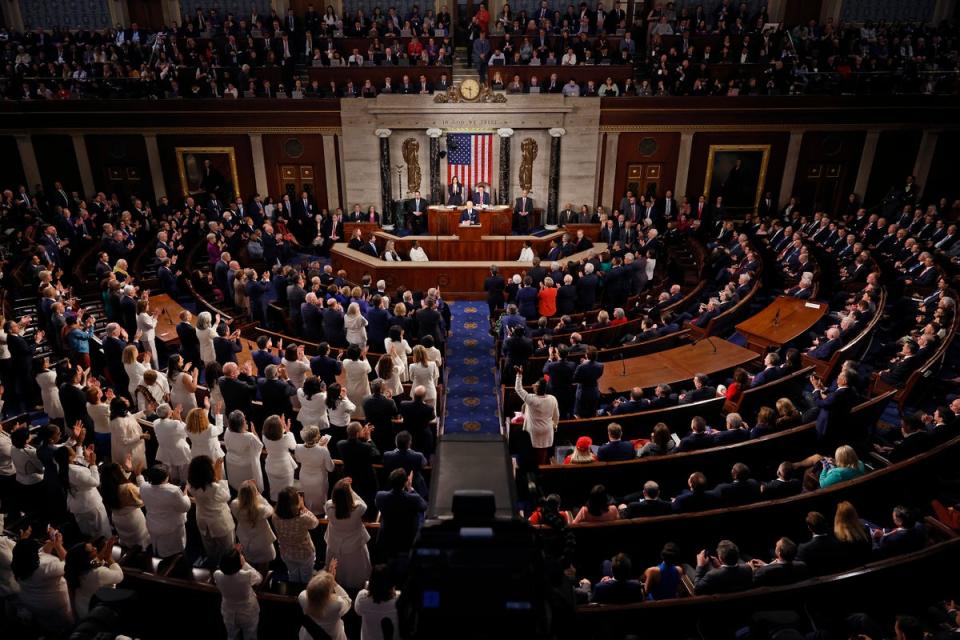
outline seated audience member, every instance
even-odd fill
[[[660,499],[660,489],[658,484],[651,480],[644,484],[641,498],[636,501],[631,501],[624,505],[621,505],[621,517],[625,519],[665,515],[672,512],[672,507],[670,503]]]
[[[822,513],[810,511],[806,518],[807,528],[811,535],[811,539],[799,545],[797,557],[800,561],[804,562],[814,575],[824,575],[836,572],[843,564],[845,559],[842,547],[831,530],[828,522]]]
[[[757,421],[753,428],[749,430],[749,435],[750,439],[759,438],[768,435],[776,430],[776,414],[772,408],[764,406],[759,409],[757,416]]]
[[[777,476],[774,480],[761,484],[761,491],[763,499],[767,500],[790,496],[799,494],[802,489],[802,482],[798,479],[793,477],[794,465],[789,462],[783,462],[778,467]]]
[[[645,444],[638,453],[638,457],[647,457],[664,455],[675,452],[678,448],[677,441],[667,425],[661,422],[656,424],[651,436],[651,441]]]
[[[733,374],[733,381],[726,390],[725,395],[726,399],[730,402],[735,403],[739,402],[742,395],[751,385],[749,375],[745,369],[738,367]]]
[[[744,463],[735,463],[731,470],[731,482],[719,484],[709,492],[726,506],[735,506],[750,503],[760,498],[760,485],[756,480],[750,477],[750,469]]]
[[[749,565],[753,570],[753,585],[758,586],[779,586],[789,584],[803,580],[809,577],[810,571],[802,561],[796,560],[797,552],[797,544],[788,538],[782,537],[776,543],[773,562],[766,563],[758,559],[751,560]]]
[[[726,417],[726,429],[715,434],[714,439],[715,444],[720,446],[734,444],[748,440],[751,436],[751,432],[748,424],[742,420],[741,416],[737,413],[729,413]]]
[[[603,485],[597,485],[592,488],[586,504],[577,513],[574,519],[573,523],[588,522],[604,522],[619,519],[619,512],[616,505],[612,504],[610,496]]]
[[[698,373],[693,376],[694,388],[695,389],[681,393],[678,399],[680,404],[687,404],[717,397],[716,388],[709,385],[709,378],[706,374]]]
[[[847,501],[842,501],[837,506],[834,522],[834,535],[841,548],[843,556],[847,560],[846,567],[855,567],[863,565],[871,560],[872,552],[872,542],[869,530],[859,516],[853,505]]]
[[[620,553],[609,560],[603,562],[603,578],[593,586],[592,601],[601,604],[625,604],[641,601],[643,597],[643,586],[640,581],[633,577],[632,563],[626,554]]]
[[[716,555],[709,554],[705,548],[698,554],[694,585],[696,595],[708,595],[734,592],[750,588],[753,583],[753,572],[749,566],[740,562],[740,553],[738,547],[730,540],[721,540],[716,550]]]
[[[922,420],[915,415],[906,415],[901,420],[901,432],[902,438],[892,446],[880,445],[874,445],[875,449],[886,456],[893,463],[900,462],[916,456],[929,450],[935,445],[934,439],[924,428]]]
[[[676,544],[669,542],[664,545],[660,555],[661,561],[658,565],[648,568],[643,575],[645,599],[650,600],[662,600],[676,598],[680,593],[684,571],[680,563],[680,553]]]
[[[536,508],[529,518],[530,524],[544,524],[547,520],[559,518],[567,524],[571,523],[573,519],[569,511],[561,510],[561,497],[557,494],[550,494],[544,500],[542,505]]]
[[[893,528],[886,529],[878,527],[870,529],[873,540],[873,550],[875,558],[885,558],[912,552],[923,548],[926,543],[926,532],[923,524],[912,510],[903,506],[897,506],[893,509],[892,516]]]
[[[610,462],[628,460],[632,459],[636,457],[636,452],[632,442],[621,440],[623,434],[622,427],[616,423],[611,423],[607,428],[608,438],[608,442],[600,446],[597,453],[597,459],[602,462]]]
[[[707,425],[705,420],[700,416],[695,416],[691,421],[690,429],[691,433],[682,438],[677,448],[678,452],[694,451],[712,447],[715,443],[713,436],[707,432]]]
[[[689,476],[687,484],[688,488],[676,496],[672,502],[673,512],[680,513],[709,510],[721,506],[719,498],[707,490],[707,480],[704,474],[700,472],[694,472]]]
[[[592,451],[592,439],[586,436],[583,436],[577,439],[575,447],[573,451],[565,457],[563,464],[588,464],[597,461],[597,456]]]

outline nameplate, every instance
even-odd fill
[[[820,304],[816,303],[806,302],[804,306],[807,308],[815,309],[819,310],[820,308]]]

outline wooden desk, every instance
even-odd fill
[[[352,237],[353,233],[356,229],[360,229],[365,240],[380,230],[381,226],[375,223],[365,222],[344,222],[344,230],[343,232],[345,237],[341,240],[347,243]]]
[[[483,236],[496,235],[510,235],[512,230],[512,208],[508,205],[491,205],[482,210],[477,209],[480,223],[476,228],[460,227],[460,215],[466,208],[461,206],[452,208],[437,206],[428,207],[428,234],[433,235],[445,236],[456,235],[478,239]]]
[[[157,318],[156,335],[156,340],[161,342],[166,346],[168,354],[176,352],[179,346],[179,338],[176,332],[176,325],[179,321],[179,315],[185,308],[166,294],[158,294],[150,296],[150,304],[152,309],[160,308],[161,312]],[[241,352],[237,354],[237,360],[241,365],[248,361],[252,362],[251,351],[256,348],[255,343],[241,336],[240,340],[242,348]]]
[[[598,384],[602,393],[612,388],[618,392],[628,391],[634,387],[649,389],[661,384],[673,384],[692,379],[695,374],[700,373],[711,375],[736,368],[757,359],[757,353],[719,338],[703,339],[697,343],[625,360],[623,365],[618,361],[604,363],[604,373]],[[625,366],[626,375],[622,375]]]
[[[748,348],[762,354],[772,347],[780,347],[808,331],[826,314],[828,307],[827,303],[780,296],[762,311],[737,325],[735,329],[746,337]]]
[[[550,247],[551,240],[562,238],[563,231],[553,232],[543,236],[480,236],[476,227],[458,227],[454,229],[455,235],[448,236],[410,235],[400,237],[385,231],[377,231],[378,246],[382,251],[387,241],[393,241],[396,251],[405,259],[414,241],[418,242],[430,259],[435,261],[486,260],[495,262],[517,260],[525,242],[530,241],[536,255],[545,256]]]

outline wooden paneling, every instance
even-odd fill
[[[865,135],[864,131],[854,132],[828,132],[808,131],[803,137],[793,193],[799,197],[803,211],[820,210],[832,213],[837,212],[841,202],[845,202],[855,183],[862,154]]]
[[[334,158],[325,159],[323,148],[323,136],[304,134],[271,134],[262,136],[264,164],[265,162],[269,194],[275,197],[283,194],[286,181],[281,178],[281,167],[291,168],[297,175],[299,181],[310,180],[305,176],[309,168],[313,174],[312,181],[315,200],[320,209],[326,208],[327,192],[325,162],[334,162]]]
[[[666,189],[674,189],[681,133],[635,133],[631,132],[619,134],[615,166],[606,166],[605,171],[615,171],[613,202],[602,203],[608,210],[619,205],[620,200],[626,192],[628,166],[632,164],[661,164],[660,188],[657,195],[662,197]]]
[[[778,132],[759,132],[743,131],[724,133],[696,133],[693,138],[686,193],[692,204],[704,191],[709,149],[710,145],[770,145],[771,149],[764,190],[772,192],[774,201],[777,201],[783,174],[787,148],[789,143],[789,135],[788,131]],[[685,194],[677,194],[678,198]]]
[[[25,184],[26,180],[16,141],[13,136],[0,136],[0,177],[0,188],[9,188],[16,192],[17,188],[20,184]],[[31,192],[34,185],[29,185]]]
[[[924,200],[930,202],[936,202],[941,198],[946,197],[949,205],[960,198],[960,181],[958,175],[956,155],[960,145],[960,131],[943,131],[939,135],[930,171],[926,185],[922,185]]]
[[[179,147],[233,147],[236,159],[239,191],[245,201],[256,191],[256,185],[253,167],[250,140],[247,135],[158,135],[157,138],[167,192],[175,203],[180,200],[183,190],[181,186],[175,149]],[[228,202],[226,196],[223,201]]]
[[[922,135],[921,130],[886,130],[880,134],[867,188],[865,194],[858,194],[867,207],[878,204],[891,187],[900,188],[904,183],[906,176],[912,173]]]
[[[108,194],[116,192],[121,198],[121,202],[127,201],[129,197],[134,196],[151,203],[155,203],[155,195],[143,137],[135,135],[86,135],[85,140],[95,188]]]
[[[71,137],[67,135],[33,135],[32,139],[35,153],[45,192],[49,194],[53,189],[54,181],[60,181],[68,193],[75,191],[82,193],[83,191],[73,143]]]

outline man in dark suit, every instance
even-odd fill
[[[902,439],[891,447],[875,445],[876,450],[886,455],[893,464],[912,458],[933,448],[936,443],[930,434],[924,428],[923,421],[915,414],[901,417],[901,431]]]
[[[249,362],[245,364],[242,373],[240,366],[234,362],[230,362],[223,366],[223,375],[218,380],[218,385],[224,400],[224,413],[228,414],[237,409],[246,415],[250,415],[253,400],[255,396],[256,386],[256,381],[252,376]]]
[[[776,352],[769,352],[764,359],[765,368],[754,376],[750,387],[755,387],[780,379],[784,374],[784,370],[779,367],[780,359]]]
[[[547,380],[547,393],[557,398],[560,415],[561,419],[569,419],[573,417],[575,390],[573,383],[573,379],[577,364],[576,363],[577,356],[568,357],[565,348],[550,347],[548,359],[543,368],[543,373]]]
[[[395,438],[396,449],[385,452],[383,458],[384,469],[391,472],[395,469],[403,469],[407,475],[412,475],[412,484],[417,493],[426,498],[427,494],[427,486],[421,470],[427,465],[426,457],[420,452],[411,449],[412,435],[405,430],[398,433]]]
[[[478,211],[474,208],[474,204],[471,199],[466,202],[465,209],[461,212],[460,219],[460,224],[480,225]]]
[[[304,282],[302,275],[298,275],[294,281],[287,285],[286,293],[291,327],[295,335],[303,335],[301,307],[306,300],[307,293],[303,286]]]
[[[334,298],[327,299],[327,307],[323,310],[322,315],[323,334],[328,343],[337,347],[346,347],[346,339],[344,317],[342,308]]]
[[[377,547],[383,555],[389,558],[408,553],[419,530],[423,512],[427,510],[427,503],[421,495],[414,490],[411,476],[402,468],[394,468],[388,477],[389,490],[376,492],[375,504],[380,513],[380,528],[377,540]]]
[[[426,393],[426,388],[421,385],[412,389],[411,394],[413,399],[401,402],[400,413],[403,419],[403,428],[412,435],[414,449],[422,453],[429,458],[435,450],[435,436],[436,414],[435,410],[432,406],[425,403]]]
[[[302,191],[299,199],[294,203],[293,212],[294,217],[302,224],[313,217],[314,211],[314,205],[307,191]]]
[[[596,306],[600,285],[600,281],[598,277],[595,273],[595,266],[591,263],[584,264],[583,274],[576,282],[576,290],[577,294],[578,308],[583,311],[587,311]]]
[[[707,425],[704,419],[700,416],[695,416],[691,421],[690,427],[691,431],[688,435],[681,439],[678,448],[678,452],[694,451],[709,448],[715,445],[714,438],[706,432]]]
[[[904,341],[900,352],[889,368],[882,370],[879,374],[880,379],[892,386],[900,386],[904,385],[911,374],[923,364],[920,358],[916,355],[918,350],[918,344],[911,339]]]
[[[444,340],[443,332],[441,328],[442,320],[442,316],[436,309],[436,302],[433,298],[427,297],[424,302],[424,307],[417,311],[414,315],[417,331],[417,339],[421,340],[428,335],[432,336],[436,345],[441,345]]]
[[[732,412],[725,417],[726,430],[717,432],[714,436],[714,441],[717,446],[724,446],[741,442],[748,440],[750,436],[750,432],[749,427],[738,413]]]
[[[761,492],[764,500],[770,500],[799,494],[802,489],[802,484],[801,480],[792,477],[794,468],[792,462],[784,462],[779,465],[776,478],[761,485]]]
[[[556,298],[557,315],[569,315],[575,313],[577,308],[577,290],[573,282],[573,277],[570,273],[563,276],[563,283],[559,287]]]
[[[577,386],[576,394],[575,415],[582,418],[595,416],[600,397],[598,383],[603,373],[604,365],[597,361],[597,348],[590,346],[587,350],[586,354],[574,373],[573,381]]]
[[[734,592],[750,588],[753,581],[753,573],[750,567],[740,562],[739,548],[730,540],[721,540],[716,551],[716,556],[711,557],[705,549],[698,553],[694,584],[696,595],[705,595]]]
[[[840,329],[836,327],[829,327],[826,332],[825,338],[822,342],[818,339],[816,344],[807,352],[810,357],[825,361],[829,360],[835,352],[843,346],[840,337]]]
[[[818,376],[811,376],[810,381],[814,388],[813,398],[815,406],[819,409],[816,419],[817,437],[821,447],[828,451],[832,451],[834,447],[840,444],[850,444],[854,442],[850,436],[849,414],[851,410],[858,402],[857,394],[849,385],[848,375],[845,371],[841,371],[837,378],[837,389],[832,392],[828,391]]]
[[[415,235],[421,235],[427,230],[427,213],[428,203],[421,195],[420,191],[416,191],[413,198],[407,201],[406,207],[411,233]]]
[[[878,558],[885,558],[917,551],[926,545],[926,530],[922,523],[918,521],[916,516],[912,510],[903,506],[896,506],[893,511],[892,517],[894,528],[890,530],[878,530],[874,532],[875,539],[873,545],[874,555]]]
[[[190,363],[196,368],[200,368],[203,364],[200,358],[199,338],[197,337],[196,330],[191,321],[191,316],[190,312],[186,310],[182,310],[179,315],[179,321],[176,326],[176,331],[180,344],[180,353],[185,361]]]
[[[486,293],[489,312],[489,318],[493,321],[496,317],[496,310],[503,310],[505,283],[504,278],[499,273],[497,265],[491,265],[490,270],[490,275],[484,280],[484,290]]]
[[[671,504],[674,513],[683,513],[709,510],[720,506],[718,499],[707,490],[707,480],[702,472],[694,472],[689,476],[687,484],[688,488],[676,496]]]
[[[491,204],[490,195],[485,189],[485,185],[478,185],[472,199],[474,203],[478,205],[487,206]]]
[[[693,376],[694,389],[680,394],[678,399],[680,404],[688,404],[717,397],[716,388],[709,384],[709,378],[706,374],[698,373]]]
[[[120,323],[128,335],[135,335],[137,331],[137,302],[134,296],[136,292],[133,285],[126,285],[123,289],[123,294],[120,300]]]
[[[796,543],[784,536],[778,540],[775,549],[775,556],[773,562],[765,563],[758,559],[751,560],[750,565],[753,569],[753,582],[755,586],[777,586],[795,583],[808,578],[810,574],[809,568],[801,561],[796,560],[798,549]]]
[[[622,461],[634,459],[636,456],[636,452],[632,442],[621,440],[623,434],[622,427],[618,424],[612,423],[607,426],[608,442],[600,446],[597,453],[598,460],[605,462]]]
[[[294,415],[291,399],[298,392],[291,382],[285,378],[285,374],[281,376],[278,365],[271,364],[262,368],[263,376],[257,384],[260,400],[270,413],[290,417]]]
[[[611,415],[619,415],[635,413],[643,410],[649,407],[649,401],[643,398],[643,389],[640,387],[634,387],[631,391],[628,399],[624,400],[618,399],[614,401],[612,408]]]
[[[352,422],[347,429],[347,439],[338,443],[339,458],[344,462],[343,475],[352,479],[352,489],[369,505],[375,505],[375,501],[378,484],[373,464],[380,460],[381,455],[375,444],[371,441],[372,425],[361,426],[358,422]],[[376,506],[374,512],[370,517],[376,517]]]
[[[530,230],[530,217],[533,212],[534,204],[532,198],[530,198],[527,189],[522,189],[520,197],[516,199],[513,214],[513,230],[516,235],[527,235]]]
[[[395,435],[394,421],[400,414],[395,402],[383,394],[383,380],[377,379],[370,383],[371,394],[363,399],[362,407],[366,421],[374,426],[373,441],[379,448],[385,449],[393,442]]]
[[[316,295],[312,291],[305,295],[304,299],[299,308],[299,318],[300,322],[297,328],[298,335],[303,335],[307,340],[316,341],[324,340],[323,323],[323,310]]]
[[[813,575],[822,575],[834,573],[845,562],[845,552],[831,531],[831,524],[820,512],[809,512],[806,518],[807,527],[812,536],[810,540],[799,545],[798,549],[797,558],[805,564]]]
[[[9,365],[11,369],[10,379],[13,386],[6,392],[4,411],[5,415],[12,415],[28,409],[33,406],[31,401],[33,388],[32,376],[33,368],[33,360],[37,345],[41,342],[44,336],[44,332],[38,329],[32,338],[28,339],[22,336],[22,328],[20,323],[9,320],[4,323],[4,331],[7,335],[7,346],[10,353]],[[122,370],[120,362],[120,353],[114,353],[116,360]],[[127,388],[125,379],[123,390]],[[108,330],[114,325],[108,325]]]
[[[318,354],[310,359],[310,368],[312,373],[323,381],[328,386],[334,384],[338,375],[342,374],[342,364],[339,360],[329,357],[329,345],[325,342],[321,342],[317,347]]]
[[[627,503],[626,508],[622,510],[621,517],[625,519],[640,517],[652,517],[666,515],[672,513],[672,504],[660,499],[660,489],[658,484],[653,481],[648,481],[644,484],[641,498],[635,501],[631,500]]]
[[[374,258],[379,258],[379,252],[376,245],[376,240],[375,236],[371,235],[368,240],[363,246],[361,250],[364,253]]]
[[[711,492],[726,506],[734,506],[748,504],[760,499],[760,485],[755,479],[751,478],[749,469],[744,463],[737,463],[732,466],[731,474],[732,482],[718,484]]]

